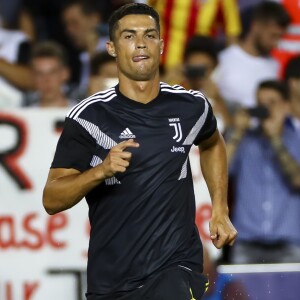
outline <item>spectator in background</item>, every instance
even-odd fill
[[[212,38],[203,36],[194,36],[188,41],[184,55],[184,71],[183,69],[184,77],[183,84],[186,88],[201,91],[206,95],[211,103],[217,119],[220,132],[224,132],[226,128],[231,122],[231,117],[215,83],[212,81],[211,76],[218,63],[217,46],[215,42]]]
[[[78,86],[80,69],[79,50],[74,46],[66,32],[62,29],[64,26],[61,14],[63,9],[66,4],[66,0],[63,1],[59,0],[22,0],[19,15],[19,26],[29,37],[32,41],[36,42],[49,41],[49,40],[57,42],[63,46],[67,53],[68,59],[73,62],[70,66],[71,74],[70,81],[74,86]]]
[[[91,74],[89,79],[88,96],[98,92],[109,88],[115,86],[118,82],[118,71],[115,57],[111,56],[105,51],[94,54],[91,60]]]
[[[3,25],[4,23],[6,28],[11,28],[18,24],[19,20],[20,19],[18,19],[21,6],[21,5],[24,0],[9,0],[11,1],[4,0],[0,0],[1,21]]]
[[[24,100],[24,105],[34,107],[70,107],[76,104],[76,102],[69,99],[65,93],[66,83],[69,77],[69,70],[67,65],[67,61],[65,53],[62,47],[58,44],[54,42],[43,42],[36,44],[33,50],[31,60],[31,66],[32,74],[35,90],[33,93],[27,93]]]
[[[220,90],[221,95],[232,110],[237,106],[250,107],[255,105],[256,101],[255,97],[256,89],[259,83],[264,80],[275,79],[278,77],[279,67],[277,62],[271,58],[270,53],[276,46],[279,40],[284,33],[290,21],[290,17],[284,8],[278,3],[266,1],[258,5],[255,9],[253,14],[249,32],[245,36],[241,41],[239,45],[234,45],[229,47],[221,52],[219,58],[219,65],[214,75],[214,79]]]
[[[256,114],[260,119],[259,126],[254,129],[249,129],[250,110],[236,113],[235,126],[231,135],[227,142],[228,158],[230,165],[230,175],[234,182],[234,193],[233,222],[239,232],[239,238],[231,253],[231,262],[240,264],[249,263],[277,263],[300,262],[300,200],[300,186],[299,182],[300,170],[300,135],[289,124],[289,118],[287,114],[289,104],[287,87],[283,83],[276,81],[265,81],[260,84],[257,91],[257,103],[261,106],[259,115],[256,108]]]
[[[182,64],[185,45],[189,38],[195,35],[217,36],[220,31],[226,36],[228,43],[236,42],[241,29],[237,0],[212,0],[208,1],[190,0],[149,0],[148,4],[154,7],[160,15],[162,31],[162,35],[165,45],[162,61],[166,70],[168,70]]]
[[[281,3],[285,8],[288,12],[291,18],[291,22],[285,34],[279,42],[278,46],[272,51],[272,56],[280,62],[280,75],[283,76],[284,69],[289,59],[296,55],[300,54],[300,1],[290,0],[280,0]]]
[[[30,46],[30,42],[27,36],[21,30],[9,30],[0,26],[0,102],[0,108],[9,107],[16,107],[21,106],[22,98],[22,91],[32,87],[32,83],[29,76],[30,72],[29,68],[27,64],[29,59]]]
[[[288,61],[285,71],[285,75],[284,78],[288,86],[290,94],[291,108],[291,113],[290,124],[293,129],[300,135],[300,55],[298,56],[293,58]]]
[[[90,71],[90,59],[95,53],[106,49],[106,42],[109,38],[106,36],[101,36],[99,32],[99,28],[101,21],[101,15],[90,1],[78,0],[72,0],[67,2],[63,10],[62,15],[66,31],[75,46],[80,52],[81,71],[80,72],[79,95],[83,93],[87,90]]]

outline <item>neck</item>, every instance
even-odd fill
[[[248,35],[245,39],[240,42],[240,46],[244,51],[250,55],[259,57],[260,55],[260,54],[254,45],[254,42],[252,41],[252,37]]]
[[[157,97],[158,93],[159,95],[160,85],[159,74],[157,73],[154,77],[154,78],[147,81],[135,81],[128,78],[121,74],[120,73],[119,82],[119,88],[121,93],[130,99],[145,104],[150,102]]]
[[[291,100],[291,114],[297,118],[298,119],[300,119],[300,98],[297,97],[292,95]]]

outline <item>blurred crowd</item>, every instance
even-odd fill
[[[261,0],[150,0],[144,2],[156,8],[161,18],[161,34],[166,46],[161,61],[161,74],[163,81],[172,84],[180,84],[189,89],[199,90],[205,94],[213,106],[220,130],[224,136],[227,144],[230,180],[229,198],[233,223],[240,234],[234,247],[223,254],[223,261],[231,263],[267,263],[300,262],[300,2],[295,0],[265,1]],[[118,0],[0,0],[0,108],[27,107],[70,107],[92,94],[117,84],[117,69],[115,61],[105,50],[108,33],[107,23],[110,13],[122,5],[134,1]]]

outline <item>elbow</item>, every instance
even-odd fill
[[[54,207],[52,199],[49,199],[49,196],[48,198],[44,189],[43,198],[43,206],[45,210],[49,215],[53,215],[59,212],[61,211],[58,208]]]
[[[59,212],[60,211],[55,210],[52,206],[51,208],[51,204],[50,206],[44,198],[43,201],[43,205],[45,210],[49,215],[53,215]]]

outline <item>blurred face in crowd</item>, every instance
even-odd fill
[[[293,98],[298,100],[300,106],[300,78],[290,78],[288,81],[289,88],[291,95]]]
[[[33,78],[36,90],[42,95],[46,95],[51,96],[49,95],[60,93],[63,85],[69,78],[69,73],[66,67],[62,65],[58,58],[54,57],[37,57],[32,60],[31,67],[33,75]]]
[[[280,114],[284,112],[287,112],[288,107],[288,103],[282,96],[279,92],[274,89],[268,88],[260,88],[257,92],[257,100],[258,104],[264,106],[268,109],[270,116],[270,118],[274,118],[277,114]]]
[[[188,81],[190,88],[196,90],[203,90],[205,84],[207,80],[211,75],[216,65],[214,59],[209,55],[205,53],[199,52],[194,52],[196,53],[192,53],[186,58],[185,65],[185,75]]]
[[[67,34],[69,35],[73,42],[78,48],[83,49],[87,48],[87,39],[91,33],[93,34],[96,30],[97,25],[100,21],[100,17],[96,14],[85,14],[79,5],[73,5],[68,7],[67,7],[63,13],[63,19],[65,26]]]
[[[99,75],[105,78],[117,78],[118,76],[118,72],[117,65],[115,61],[107,61],[99,67],[98,71],[98,75]]]
[[[90,77],[88,90],[88,94],[91,95],[95,93],[112,87],[118,84],[118,72],[117,65],[115,61],[108,61],[99,66],[97,74]]]
[[[108,54],[115,55],[119,71],[120,76],[124,76],[136,81],[146,81],[151,79],[158,74],[161,53],[163,48],[163,43],[160,37],[154,18],[147,15],[127,15],[118,21],[117,27],[114,33],[113,41],[110,41],[107,45]]]
[[[255,22],[252,29],[253,31],[253,35],[255,46],[257,50],[261,55],[265,56],[269,55],[272,50],[276,47],[279,41],[285,32],[286,29],[278,25],[273,21],[267,21],[265,22]]]

